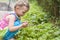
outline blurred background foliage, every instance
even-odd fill
[[[29,0],[30,6],[30,10],[24,15],[26,16],[23,16],[21,21],[24,22],[24,21],[28,21],[29,24],[28,27],[21,29],[20,30],[16,35],[14,38],[17,40],[60,40],[60,0]],[[3,29],[3,33],[1,34],[2,38],[4,35],[2,34],[5,34],[6,28],[5,31]],[[2,32],[1,30],[0,33]]]

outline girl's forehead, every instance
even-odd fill
[[[21,6],[17,5],[16,4],[15,8],[21,8]]]
[[[16,8],[20,8],[27,9],[27,7],[25,6],[16,6]]]
[[[25,11],[29,10],[28,9],[26,6],[19,7],[21,6],[16,6],[16,8],[21,9]]]

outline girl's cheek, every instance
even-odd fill
[[[23,15],[23,13],[20,14]]]
[[[22,16],[25,14],[21,13],[21,17]]]

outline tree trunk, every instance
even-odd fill
[[[58,5],[59,7],[59,2],[56,0],[54,0],[54,2],[53,6],[54,4],[53,8],[53,12],[55,17],[58,18],[59,18],[59,9]]]

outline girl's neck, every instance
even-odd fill
[[[19,17],[20,17],[16,12],[15,14]]]
[[[22,18],[16,13],[17,17],[20,19]]]

